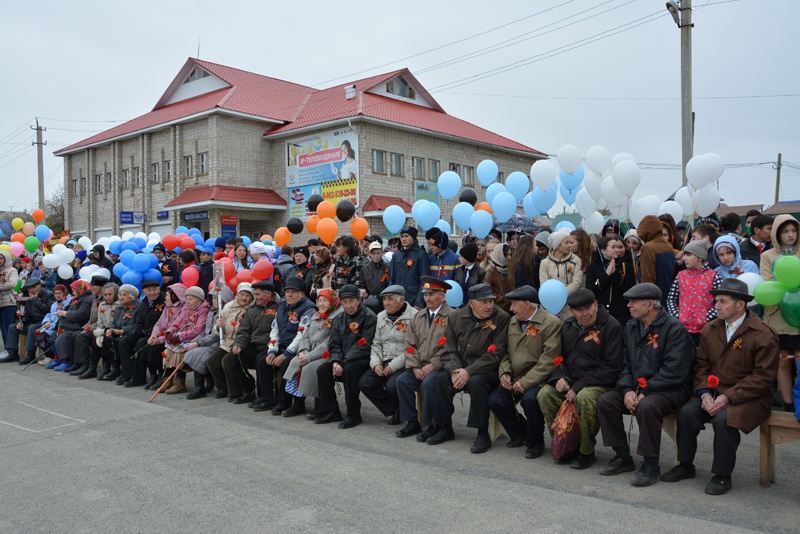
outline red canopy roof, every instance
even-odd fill
[[[390,205],[397,205],[402,208],[405,212],[410,213],[412,209],[412,205],[405,200],[399,197],[371,195],[364,204],[362,209],[364,212],[377,211],[385,211]]]
[[[165,207],[175,207],[207,202],[254,204],[285,207],[288,202],[276,192],[270,189],[247,188],[226,186],[200,186],[187,189],[165,205]]]

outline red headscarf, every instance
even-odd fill
[[[89,284],[82,280],[76,280],[70,284],[70,288],[74,290],[78,297],[90,290]]]

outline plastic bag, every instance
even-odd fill
[[[555,418],[551,427],[552,431],[552,452],[553,458],[557,460],[577,449],[580,442],[580,430],[577,413],[574,403],[564,401],[561,406]]]

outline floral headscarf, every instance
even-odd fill
[[[76,292],[77,296],[81,296],[91,289],[88,283],[82,280],[76,280],[70,284],[70,288]]]
[[[319,312],[322,317],[326,317],[338,309],[341,304],[336,291],[332,289],[325,289],[318,292],[318,296],[322,296],[328,299],[330,304],[327,310],[320,310]]]

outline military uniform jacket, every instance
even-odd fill
[[[512,318],[508,327],[508,349],[506,354],[502,356],[499,367],[499,375],[508,374],[512,383],[519,381],[522,387],[526,389],[542,384],[551,376],[555,367],[552,361],[561,354],[561,332],[562,324],[560,320],[539,306],[536,312],[523,328],[516,317]]]
[[[371,345],[370,368],[386,364],[395,372],[405,368],[406,342],[406,337],[409,324],[418,311],[405,302],[403,312],[393,323],[385,310],[380,312],[377,316],[377,324],[375,337]]]
[[[329,344],[330,360],[344,365],[351,361],[368,360],[371,352],[370,344],[375,336],[377,319],[375,313],[361,303],[358,309],[354,315],[350,315],[345,312],[335,318],[332,322]]]
[[[438,344],[438,340],[445,335],[446,326],[449,318],[455,311],[445,301],[430,324],[428,318],[429,311],[426,307],[417,311],[412,318],[406,332],[406,356],[405,361],[407,369],[421,368],[430,362],[437,370],[443,368],[441,357],[444,347]],[[408,349],[414,349],[411,353]]]
[[[475,317],[469,306],[457,310],[448,319],[445,335],[446,340],[441,358],[444,368],[451,372],[460,368],[466,369],[470,376],[482,373],[497,373],[500,359],[505,357],[508,345],[508,329],[510,321],[510,316],[496,305],[489,318],[480,320]],[[494,353],[488,349],[494,345]]]
[[[259,351],[265,351],[269,349],[270,343],[270,336],[273,320],[274,320],[280,303],[278,299],[273,298],[266,307],[262,307],[255,305],[249,307],[243,316],[235,340],[234,345],[244,349],[251,344]]]

